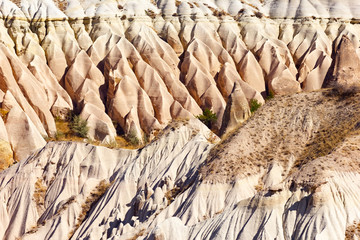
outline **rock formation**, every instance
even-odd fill
[[[360,60],[356,54],[356,50],[353,45],[350,39],[345,35],[343,35],[336,52],[336,57],[334,69],[334,84],[336,88],[343,92],[354,92],[360,90]]]
[[[54,0],[2,0],[0,6],[0,163],[0,185],[0,238],[5,239],[225,239],[315,239],[340,239],[345,236],[355,236],[355,230],[360,222],[359,200],[358,141],[358,100],[360,61],[360,3],[355,0],[251,0],[194,1],[190,0],[124,0],[118,1]],[[89,125],[88,142],[113,144],[119,134],[149,144],[138,150],[112,150],[83,143],[44,141],[58,138],[62,124],[77,114]],[[211,131],[195,118],[210,108],[217,116]],[[256,101],[264,106],[250,118],[250,104]],[[214,145],[220,140],[216,134],[228,136],[218,145]],[[321,88],[336,87],[338,92]]]
[[[91,134],[96,140],[114,139],[114,131],[110,121],[116,122],[125,134],[133,133],[140,138],[162,128],[172,119],[197,117],[206,108],[213,109],[219,118],[213,130],[219,131],[222,124],[226,103],[235,83],[241,81],[241,87],[248,101],[254,98],[259,102],[265,102],[259,94],[285,94],[317,90],[323,87],[326,78],[334,71],[337,79],[348,77],[338,75],[346,65],[343,55],[353,52],[354,65],[358,60],[358,26],[357,21],[359,4],[353,1],[342,2],[324,1],[315,5],[307,1],[255,1],[251,3],[232,1],[215,2],[159,1],[153,2],[144,0],[136,4],[131,1],[98,3],[88,3],[72,0],[57,2],[39,0],[16,2],[5,0],[1,6],[2,19],[0,24],[2,63],[3,61],[1,89],[4,93],[9,90],[19,105],[28,116],[42,135],[54,136],[56,129],[53,119],[65,119],[69,112],[81,113],[86,104],[92,104],[93,112],[82,115],[92,115],[101,122],[92,125],[92,132],[97,132],[96,126],[111,129],[103,136]],[[129,102],[129,92],[138,96]]]
[[[57,130],[53,118],[66,120],[69,113],[73,111],[87,119],[92,119],[90,138],[101,141],[113,141],[116,134],[111,122],[115,123],[125,135],[132,134],[141,139],[164,127],[174,119],[189,119],[200,114],[205,109],[213,109],[219,117],[213,128],[217,133],[220,129],[225,115],[226,104],[235,82],[239,82],[248,102],[254,99],[263,104],[266,94],[290,94],[302,91],[318,90],[327,84],[326,78],[334,74],[339,83],[348,76],[358,61],[359,35],[357,18],[360,5],[354,1],[339,2],[325,1],[315,4],[310,1],[264,1],[255,0],[250,3],[238,1],[205,2],[177,1],[152,1],[143,0],[137,4],[132,1],[91,3],[74,0],[60,1],[14,1],[4,0],[1,5],[0,33],[1,37],[1,77],[0,88],[3,93],[9,92],[15,100],[11,106],[18,106],[26,113],[41,135],[53,137]],[[350,51],[354,60],[351,66],[345,62]]]
[[[3,239],[85,239],[236,239],[240,238],[277,239],[312,239],[316,238],[339,239],[356,234],[353,230],[360,219],[359,198],[359,136],[358,120],[360,115],[359,94],[344,98],[329,90],[282,97],[276,97],[268,102],[252,117],[220,143],[213,133],[196,119],[171,123],[157,140],[139,150],[116,150],[72,142],[51,142],[28,158],[0,173],[1,219],[0,234]]]
[[[231,94],[228,99],[227,105],[225,110],[221,128],[220,131],[221,136],[227,132],[229,132],[237,127],[246,120],[248,119],[251,114],[249,106],[246,98],[239,84],[235,82],[233,90]]]

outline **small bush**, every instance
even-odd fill
[[[135,132],[133,131],[131,131],[126,137],[126,139],[131,145],[136,146],[140,145],[141,142],[140,141],[138,137],[137,137]]]
[[[59,131],[56,131],[55,136],[55,138],[57,141],[65,137],[65,134],[61,131],[57,130]]]
[[[212,110],[208,109],[204,109],[202,115],[198,115],[197,118],[202,122],[210,129],[212,128],[212,124],[217,121],[217,115]]]
[[[80,116],[76,115],[74,116],[73,116],[72,120],[69,125],[70,130],[76,135],[83,138],[87,138],[88,132],[89,129],[87,125],[87,121],[82,119],[81,118]]]
[[[260,106],[261,108],[261,103],[260,103],[255,99],[251,99],[250,102],[250,109],[251,113],[254,113]]]
[[[271,91],[270,90],[268,95],[267,95],[265,100],[268,100],[266,101],[273,99],[274,97],[274,93]]]

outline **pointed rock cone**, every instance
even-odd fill
[[[10,143],[15,154],[15,159],[18,161],[22,160],[29,156],[35,150],[45,146],[46,142],[41,135],[34,124],[26,114],[20,107],[14,106],[10,111],[7,116],[6,122],[5,124],[7,132],[9,137]]]
[[[336,56],[333,75],[334,79],[330,86],[334,87],[340,91],[344,93],[357,92],[360,90],[360,60],[356,53],[355,47],[349,38],[343,34],[342,39],[336,52]]]
[[[249,106],[246,98],[245,95],[240,86],[237,82],[235,82],[233,90],[228,100],[225,111],[224,116],[222,121],[222,125],[220,131],[220,135],[223,135],[231,131],[239,124],[245,122],[251,114]]]

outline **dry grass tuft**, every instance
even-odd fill
[[[169,191],[165,193],[165,197],[166,197],[168,201],[168,205],[169,205],[173,202],[177,195],[179,195],[181,193],[181,189],[179,187],[175,187]]]
[[[133,237],[128,239],[129,240],[135,240],[144,235],[145,233],[145,229],[141,229],[138,233],[136,233]]]
[[[37,178],[39,179],[35,182],[35,190],[33,196],[34,199],[37,206],[37,208],[43,208],[44,206],[44,202],[45,196],[47,189],[47,187],[43,185],[43,182],[41,178]]]
[[[100,198],[102,197],[112,184],[105,180],[102,180],[95,188],[86,199],[84,203],[82,206],[81,212],[78,217],[77,219],[77,223],[75,224],[74,228],[69,234],[69,239],[73,235],[80,226],[84,220],[85,220],[88,215],[90,210],[94,207]]]
[[[346,228],[345,237],[346,240],[358,239],[360,236],[360,222],[355,222],[354,220],[354,223]]]
[[[33,196],[33,198],[36,204],[37,211],[41,214],[45,209],[44,204],[45,196],[47,189],[47,187],[43,185],[43,180],[40,178],[39,177],[35,183],[35,188]],[[31,234],[37,232],[37,231],[41,224],[42,223],[38,222],[37,225],[33,226],[30,230],[25,233],[27,234]]]
[[[97,146],[102,146],[110,148],[115,148],[136,149],[143,146],[141,145],[135,145],[130,142],[126,137],[122,136],[117,136],[115,137],[115,141],[108,143],[101,143],[100,141],[87,139],[82,138],[74,134],[71,130],[69,126],[70,122],[65,120],[57,119],[55,119],[56,127],[57,131],[55,135],[55,136],[45,139],[48,141],[67,141],[84,142],[84,141]]]
[[[7,115],[9,112],[9,110],[2,108],[0,108],[0,115],[5,122]]]

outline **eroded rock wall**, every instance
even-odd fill
[[[351,47],[352,57],[358,61],[360,29],[358,21],[359,3],[355,1],[320,1],[315,4],[312,0],[296,1],[159,1],[119,1],[94,2],[72,0],[66,1],[47,1],[43,0],[14,2],[3,0],[0,6],[0,49],[1,73],[0,84],[1,94],[0,103],[2,108],[9,112],[15,106],[21,108],[32,128],[32,135],[53,136],[56,132],[54,118],[64,118],[67,112],[74,111],[89,122],[89,137],[104,142],[113,142],[116,132],[113,122],[126,134],[141,138],[163,128],[173,119],[190,119],[202,113],[203,109],[212,109],[218,117],[212,129],[215,133],[221,133],[220,129],[226,119],[229,98],[236,82],[245,96],[248,103],[255,98],[260,104],[268,94],[289,94],[320,89],[335,76],[339,79],[338,70],[352,68],[341,56]],[[36,148],[29,146],[25,152],[28,154]],[[11,143],[16,155],[15,144]],[[342,41],[344,35],[348,41]],[[347,43],[346,47],[338,46]]]

